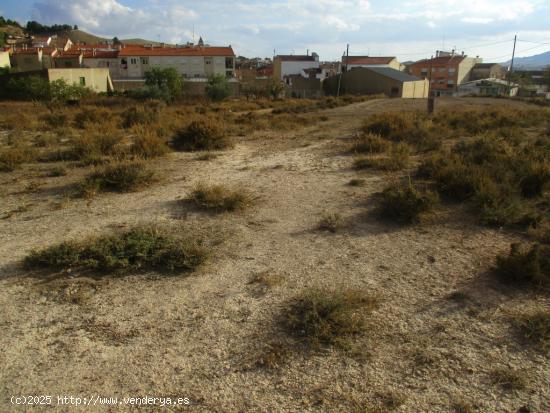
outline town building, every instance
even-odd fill
[[[454,51],[450,52],[436,51],[436,58],[422,60],[414,63],[409,66],[409,73],[414,76],[420,77],[424,79],[430,79],[431,83],[431,90],[437,95],[453,95],[457,90],[458,85],[469,81],[471,71],[476,64],[481,63],[481,58],[471,58],[463,54],[456,54]]]
[[[392,68],[396,70],[403,70],[404,66],[397,61],[396,57],[383,57],[361,56],[342,56],[342,66],[347,70],[357,67],[388,67]]]
[[[505,79],[506,75],[506,71],[500,64],[494,63],[476,63],[473,67],[470,73],[470,81],[480,80],[485,79]]]
[[[10,68],[11,66],[10,60],[10,56],[8,51],[0,51],[0,68]]]
[[[323,82],[323,88],[326,95],[361,94],[384,94],[389,97],[410,98],[427,98],[429,86],[428,80],[413,76],[402,71],[387,67],[356,67],[347,71],[329,78]]]
[[[295,75],[299,75],[303,76],[303,70],[314,68],[316,69],[320,67],[319,57],[315,52],[310,55],[278,55],[273,58],[274,76],[277,79],[284,80],[286,76]]]
[[[457,95],[460,96],[465,96],[469,95],[474,96],[517,96],[519,89],[519,85],[512,83],[509,86],[507,81],[495,78],[488,78],[486,79],[476,80],[464,83],[458,86]]]
[[[205,47],[193,46],[189,47],[141,46],[127,46],[121,48],[118,52],[120,66],[120,78],[143,79],[147,71],[154,67],[173,68],[184,78],[208,78],[214,75],[223,75],[230,78],[235,76],[235,55],[232,47]]]
[[[54,67],[54,59],[57,54],[57,49],[49,47],[39,48],[28,47],[25,45],[20,48],[15,48],[10,54],[11,66],[18,71],[24,72],[27,71],[34,71]]]

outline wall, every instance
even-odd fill
[[[8,52],[4,52],[0,51],[0,68],[7,67],[11,67],[10,61],[10,57]]]
[[[137,56],[120,57],[120,60],[125,59],[127,63],[128,69],[126,70],[121,67],[119,73],[121,77],[136,78],[144,78],[145,72],[154,67],[165,68],[173,68],[177,70],[180,75],[188,78],[207,77],[205,61],[205,57],[199,56],[145,56],[141,57]],[[226,69],[225,64],[226,57],[220,56],[208,57],[212,60],[210,72],[215,75],[220,74],[225,76],[227,71],[234,73],[234,58],[232,68]],[[136,59],[136,63],[132,65],[132,59]]]
[[[391,97],[416,98],[425,98],[428,94],[428,80],[423,80],[402,82],[365,69],[354,69],[343,74],[340,86],[340,94],[384,94]],[[325,93],[335,95],[337,91],[339,74],[324,81]]]
[[[306,78],[299,76],[293,76],[291,86],[287,87],[286,93],[287,97],[297,97],[301,98],[314,99],[322,97],[323,93],[321,87],[321,81],[316,78]]]
[[[85,79],[85,86],[91,89],[95,92],[107,92],[111,88],[112,90],[112,83],[110,78],[108,69],[73,68],[71,69],[48,69],[48,77],[50,82],[60,79],[64,80],[70,84],[75,84],[79,85],[81,76]]]
[[[42,52],[38,52],[30,54],[25,53],[21,54],[17,53],[11,55],[11,66],[23,72],[41,70],[42,68]]]
[[[283,80],[284,76],[291,75],[301,75],[303,69],[314,68],[319,68],[320,66],[319,61],[283,61],[279,59],[275,59],[274,64],[274,77]]]
[[[99,58],[83,58],[83,67],[88,68],[108,68],[110,75],[111,79],[115,79],[120,77],[120,60],[117,58]]]
[[[458,66],[457,77],[457,85],[459,85],[469,81],[471,71],[475,64],[480,63],[480,59],[471,58],[467,57],[460,62]]]

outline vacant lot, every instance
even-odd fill
[[[461,98],[437,100],[437,113],[488,112],[525,113],[527,123],[492,125],[480,132],[427,121],[431,141],[410,141],[394,136],[361,138],[372,115],[423,111],[426,101],[378,99],[317,105],[308,101],[274,105],[239,102],[217,106],[195,105],[127,108],[92,105],[81,108],[50,108],[24,103],[0,103],[0,229],[0,348],[0,411],[25,411],[9,404],[10,395],[136,396],[189,397],[191,404],[171,411],[224,412],[487,412],[550,412],[549,307],[546,254],[536,264],[543,281],[518,285],[502,281],[495,272],[498,255],[508,256],[511,243],[545,242],[549,200],[545,184],[550,120],[549,110],[513,100]],[[471,153],[461,146],[480,137],[509,140],[503,154],[524,154],[523,141],[538,142],[535,194],[518,195],[513,221],[506,198],[497,189],[499,203],[480,203],[483,185],[474,183],[469,198],[449,199],[440,166],[423,175],[416,172],[425,160]],[[416,186],[392,193],[389,202],[406,197],[403,204],[415,206],[405,220],[380,215],[380,193],[391,183]],[[91,411],[134,411],[129,406],[87,408]],[[367,159],[367,168],[354,167],[358,159]],[[509,177],[522,188],[526,178]]]

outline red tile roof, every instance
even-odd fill
[[[452,56],[442,56],[430,59],[425,59],[414,63],[409,66],[413,68],[416,66],[422,65],[423,67],[427,65],[438,66],[454,65],[458,65],[467,56],[457,55]]]
[[[98,50],[92,51],[94,50],[85,50],[87,51],[82,51],[83,53],[83,57],[88,59],[91,58],[117,58],[120,51],[116,50],[112,51]]]
[[[342,60],[343,62],[352,65],[380,65],[389,64],[396,57],[380,57],[358,56],[350,56],[348,57],[344,56]]]
[[[142,56],[200,56],[198,57],[207,56],[219,56],[234,57],[235,53],[231,47],[165,47],[156,46],[152,48],[151,47],[137,46],[124,46],[119,52],[119,57]]]
[[[70,49],[67,51],[60,51],[59,54],[55,57],[62,58],[74,58],[79,56],[83,53],[81,51],[77,50]]]

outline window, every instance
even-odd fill
[[[226,57],[225,62],[226,69],[233,69],[234,65],[234,59],[231,57]]]
[[[149,63],[148,58],[146,57],[142,57],[141,60],[141,64],[146,65],[150,64]]]
[[[80,76],[79,81],[80,86],[85,86],[86,84],[85,77],[81,77]]]
[[[121,59],[121,66],[123,69],[127,69],[127,59],[123,59],[125,58]]]
[[[449,68],[448,71],[449,74],[454,74],[456,72],[456,68]]]
[[[137,63],[137,58],[132,58],[131,57],[130,62],[132,65],[136,65]]]

